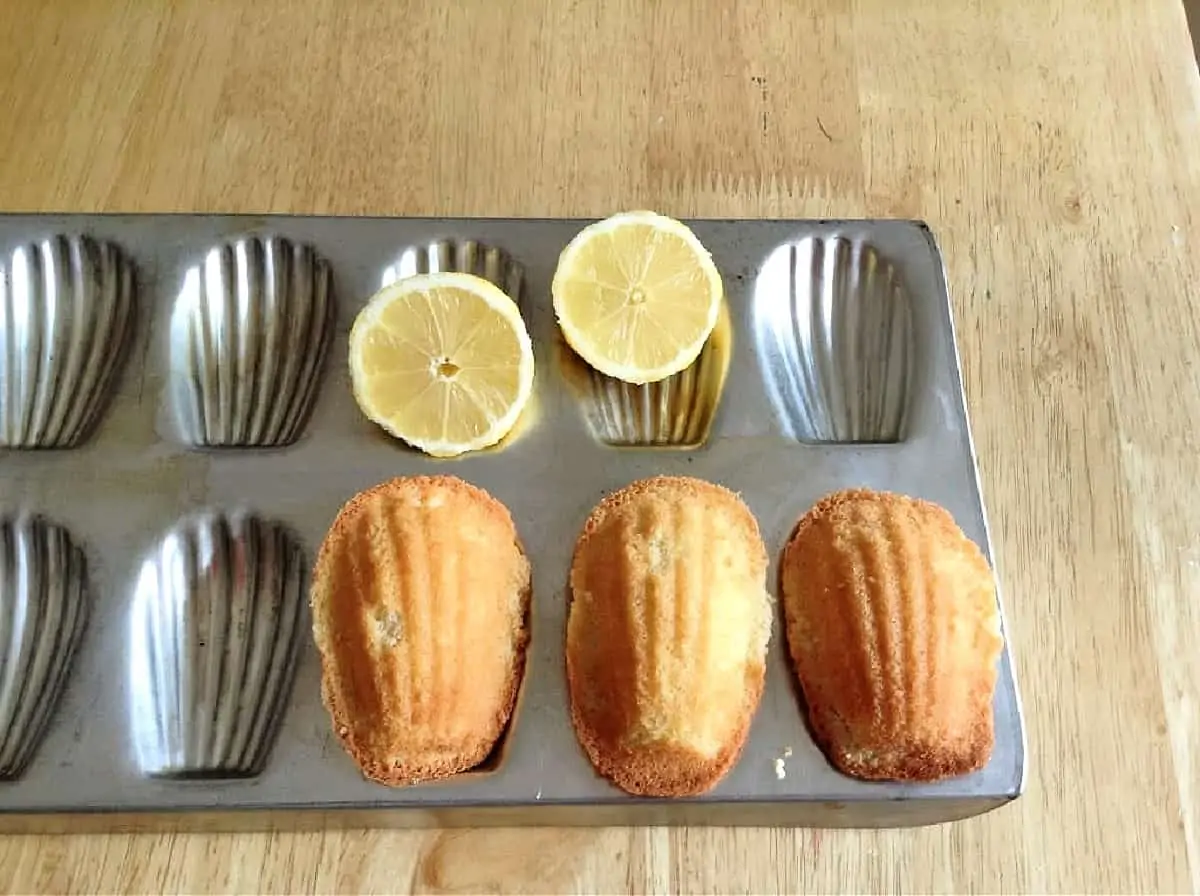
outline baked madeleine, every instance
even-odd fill
[[[854,488],[828,495],[802,517],[782,556],[780,575],[789,652],[805,698],[814,735],[833,764],[845,774],[871,780],[932,781],[977,771],[988,762],[995,742],[992,701],[1003,644],[993,574],[980,549],[959,528],[948,511],[934,503],[896,494]]]
[[[723,487],[693,478],[664,476],[638,481],[607,496],[592,511],[577,542],[571,567],[566,659],[572,718],[577,736],[596,770],[629,794],[666,797],[700,794],[714,787],[738,759],[762,693],[772,611],[766,588],[767,557],[756,521],[739,497]]]
[[[358,494],[342,508],[320,548],[311,594],[314,637],[322,660],[322,697],[341,743],[368,779],[395,786],[442,778],[474,768],[488,756],[509,721],[524,669],[531,576],[529,564],[507,508],[483,490],[450,475],[397,478]]]

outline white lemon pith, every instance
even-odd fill
[[[491,282],[465,273],[432,273],[405,278],[381,289],[358,314],[350,333],[349,360],[354,398],[365,415],[391,434],[432,456],[449,457],[496,444],[514,427],[532,392],[534,364],[530,338],[515,302]]]
[[[661,380],[682,370],[694,362],[716,324],[723,295],[722,279],[710,255],[692,231],[679,221],[647,210],[618,214],[592,224],[577,234],[561,253],[552,286],[554,309],[565,341],[585,362],[603,373],[626,382],[641,384]]]

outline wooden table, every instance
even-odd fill
[[[0,5],[0,207],[9,210],[172,210],[597,216],[642,205],[682,216],[917,216],[932,223],[947,256],[971,410],[1028,721],[1031,773],[1027,795],[1002,811],[958,825],[909,831],[621,830],[316,833],[293,835],[19,837],[0,841],[0,885],[6,891],[559,891],[1200,891],[1200,628],[1200,361],[1200,255],[1200,87],[1180,0],[924,0],[759,0],[749,3],[618,0],[467,0],[445,4],[326,0],[245,3],[241,0],[5,0]]]

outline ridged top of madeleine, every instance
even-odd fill
[[[567,662],[573,721],[580,740],[596,768],[628,792],[669,796],[701,792],[712,787],[736,761],[762,691],[772,612],[765,586],[767,556],[757,525],[746,505],[731,491],[700,479],[664,476],[635,482],[609,495],[593,509],[576,544],[570,578],[572,596],[567,633]]]
[[[448,776],[476,766],[488,755],[509,719],[523,670],[531,570],[507,508],[481,489],[449,475],[397,478],[356,495],[342,508],[319,551],[312,590],[313,628],[322,663],[322,692],[340,740],[367,777],[384,783],[397,784]]]
[[[986,764],[994,744],[992,700],[1002,646],[999,613],[992,573],[979,547],[959,529],[949,512],[934,503],[896,494],[854,488],[826,496],[802,518],[782,557],[781,580],[789,649],[804,692],[815,734],[836,766],[847,774],[869,779],[932,780],[971,772]]]

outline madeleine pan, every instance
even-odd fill
[[[826,492],[856,484],[905,492],[941,503],[992,559],[942,262],[929,228],[907,221],[688,221],[713,255],[727,288],[720,322],[695,364],[663,382],[637,387],[606,378],[575,357],[558,334],[548,289],[559,252],[587,221],[179,215],[0,215],[0,825],[9,830],[499,824],[695,824],[901,826],[947,821],[985,812],[1019,796],[1024,781],[1024,730],[1011,656],[1004,651],[994,703],[996,742],[990,764],[974,775],[929,785],[857,782],[836,772],[811,740],[778,619],[770,645],[766,689],[741,760],[713,792],[690,800],[629,798],[595,774],[570,729],[563,658],[567,569],[575,535],[591,507],[610,489],[655,472],[699,476],[739,491],[759,521],[776,572],[777,558],[796,519]],[[450,472],[485,488],[509,507],[534,566],[532,637],[520,698],[502,744],[484,766],[448,781],[391,789],[366,781],[338,745],[322,703],[307,606],[307,583],[315,550],[344,500],[393,475]],[[445,461],[423,456],[384,434],[360,413],[351,395],[345,344],[354,315],[377,289],[401,276],[436,270],[468,271],[490,279],[519,301],[535,346],[535,392],[514,436],[495,449]]]

